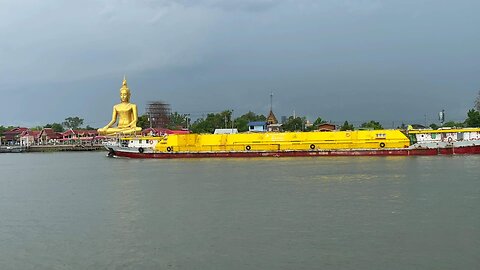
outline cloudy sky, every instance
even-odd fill
[[[171,104],[172,110],[198,117],[206,113],[232,109],[236,117],[250,110],[267,115],[269,108],[270,92],[274,92],[273,107],[278,118],[296,113],[313,120],[318,116],[341,124],[346,120],[359,124],[364,121],[373,120],[391,124],[412,123],[434,122],[440,110],[445,109],[447,120],[463,121],[480,88],[480,1],[306,0],[92,0],[72,1],[50,0],[0,0],[0,125],[37,125],[62,121],[69,116],[80,116],[91,126],[100,127],[109,121],[112,106],[118,102],[122,78],[126,73],[132,94],[132,100],[143,114],[147,100],[162,100]]]

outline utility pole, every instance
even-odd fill
[[[270,111],[272,111],[273,107],[273,90],[270,94]]]

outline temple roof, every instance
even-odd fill
[[[267,123],[270,124],[277,124],[278,122],[272,110],[271,109],[267,118]]]

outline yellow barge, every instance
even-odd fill
[[[159,136],[125,137],[112,144],[106,145],[110,156],[138,158],[178,158],[223,157],[304,156],[362,156],[421,155],[456,154],[480,154],[480,138],[480,129],[453,129],[441,131],[413,131],[406,133],[400,130],[368,130],[321,132],[271,132],[224,134],[174,134]],[[431,134],[439,134],[437,142],[431,141]],[[453,134],[457,137],[448,137],[444,134]],[[430,140],[422,139],[429,134]]]

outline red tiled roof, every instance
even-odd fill
[[[62,136],[64,136],[71,134],[76,135],[82,134],[93,135],[97,135],[98,133],[98,131],[96,130],[74,130],[70,129],[66,131],[62,133],[61,132]]]
[[[20,134],[25,131],[29,129],[28,128],[22,127],[16,127],[18,128],[14,128],[8,131],[6,131],[2,134],[7,135],[16,135]]]
[[[61,134],[56,132],[51,128],[44,128],[38,135],[38,137],[40,137],[44,135],[51,139],[57,139],[62,138],[62,136]]]
[[[39,135],[41,131],[31,130],[27,129],[29,130],[26,130],[19,135],[22,136],[30,136],[37,137],[38,135],[38,133]]]

